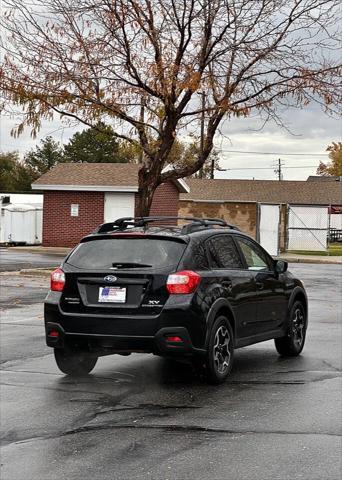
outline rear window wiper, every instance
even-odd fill
[[[116,263],[112,263],[112,267],[115,268],[119,269],[124,268],[147,268],[152,267],[152,265],[140,263],[122,262],[114,262]]]

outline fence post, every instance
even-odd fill
[[[260,202],[256,203],[256,241],[259,242],[260,242]]]
[[[329,248],[330,244],[330,240],[331,218],[331,210],[332,212],[331,203],[328,208],[328,228],[327,245],[327,251],[328,257],[330,254]]]
[[[277,253],[278,257],[281,251],[281,234],[282,226],[281,228],[282,212],[282,206],[283,205],[279,204],[278,225],[278,240]]]
[[[289,204],[286,204],[285,223],[285,234],[284,245],[286,253],[288,251],[289,235],[289,212],[290,208]]]

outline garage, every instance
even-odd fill
[[[138,188],[138,176],[139,166],[135,164],[105,163],[60,163],[42,176],[31,185],[33,190],[43,192],[43,246],[74,247],[82,237],[90,233],[101,223],[113,221],[118,218],[134,216],[139,197]],[[174,180],[161,185],[156,189],[151,208],[151,215],[178,216],[178,208],[179,194],[188,192],[189,188],[184,180]]]
[[[134,216],[135,206],[135,195],[132,193],[120,193],[106,192],[104,196],[104,222],[110,222],[121,217],[129,217]]]

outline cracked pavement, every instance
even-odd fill
[[[48,279],[15,275],[1,275],[1,480],[133,480],[137,479],[190,480],[291,480],[299,479],[322,480],[340,480],[342,472],[341,457],[341,411],[342,269],[340,265],[320,265],[296,264],[289,267],[305,282],[310,302],[310,321],[306,346],[302,356],[283,360],[277,355],[272,341],[237,350],[232,374],[224,386],[208,386],[195,376],[188,365],[173,363],[151,355],[111,356],[101,358],[90,376],[72,380],[59,372],[54,362],[52,352],[44,343],[43,314],[42,301],[48,287]]]

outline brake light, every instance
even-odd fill
[[[167,289],[170,294],[186,294],[193,293],[199,284],[201,280],[201,276],[197,273],[192,271],[182,271],[169,275],[166,284]]]
[[[51,274],[50,285],[50,289],[53,291],[59,291],[59,292],[63,291],[65,283],[65,275],[62,269],[60,268],[55,269]]]

